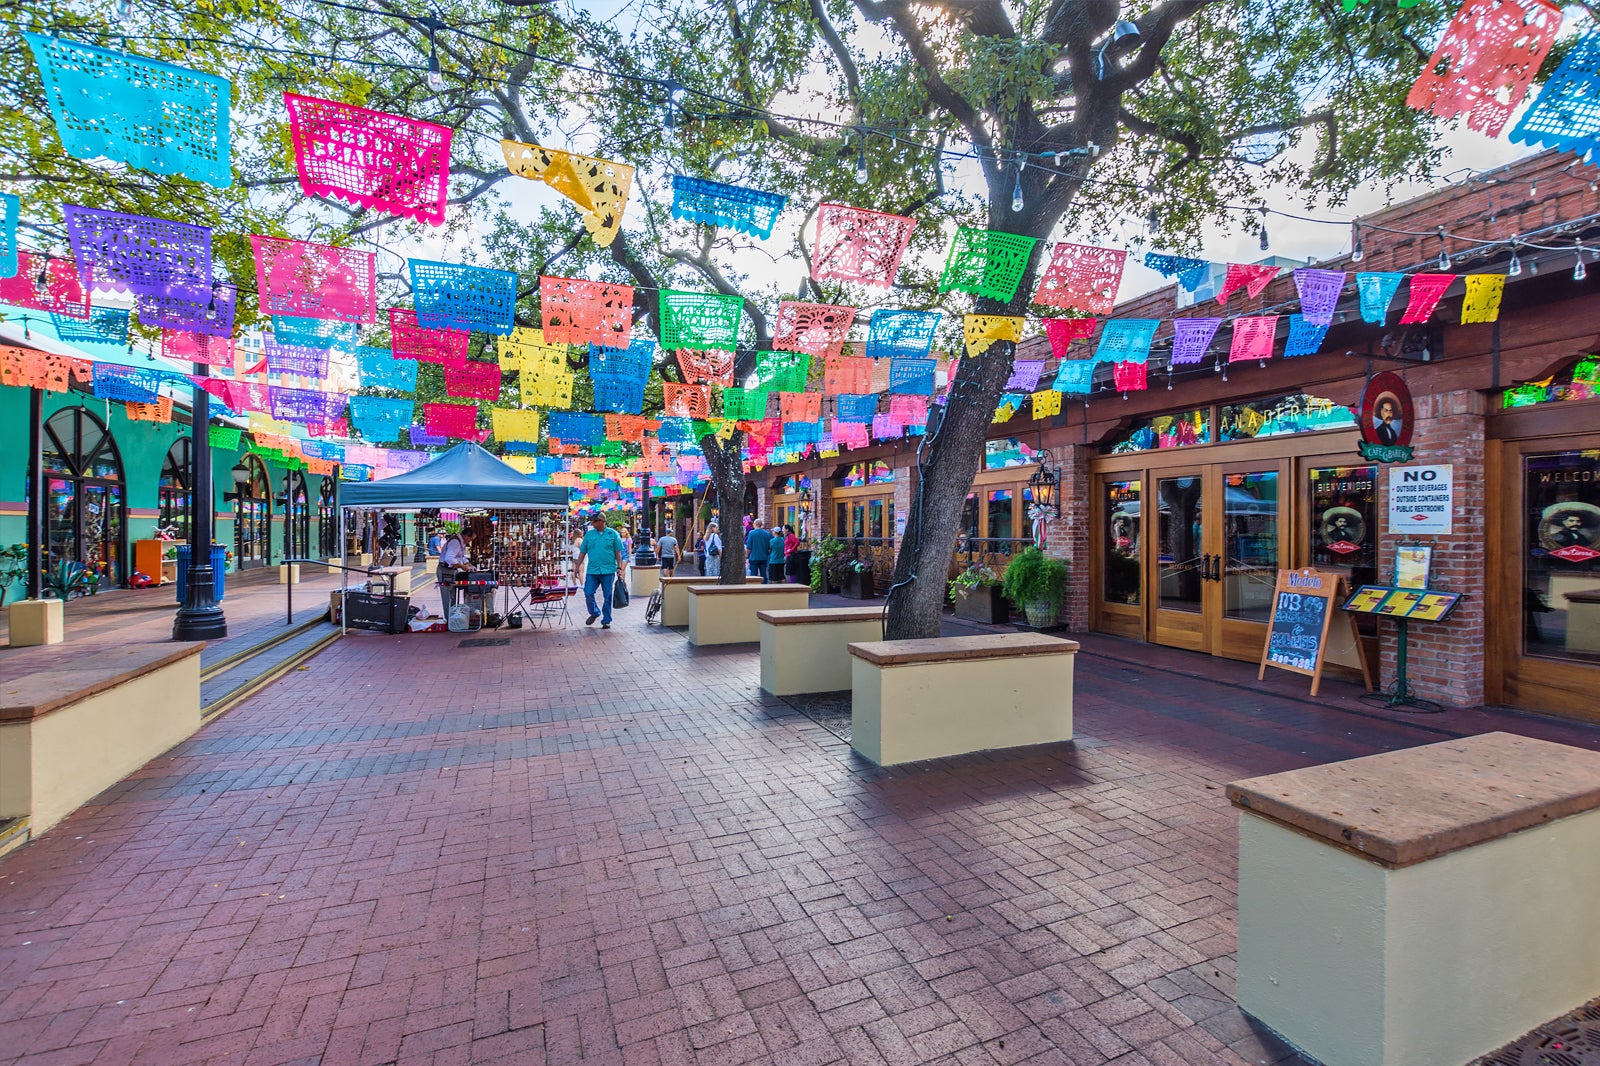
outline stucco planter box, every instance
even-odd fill
[[[12,603],[8,608],[8,642],[10,647],[26,647],[57,644],[64,641],[64,603],[57,599],[23,600]]]
[[[716,577],[693,576],[676,576],[662,578],[660,582],[663,592],[662,625],[668,627],[683,627],[689,624],[689,612],[688,589],[690,585],[718,583]],[[761,584],[760,577],[746,576],[746,584]]]
[[[750,584],[729,586],[699,583],[688,586],[689,611],[688,638],[695,645],[708,645],[757,642],[760,638],[758,613],[762,611],[802,609],[809,605],[810,592],[808,586],[781,584]]]
[[[298,584],[301,578],[300,569],[300,564],[280,564],[278,568],[279,576],[279,584]]]
[[[659,566],[644,566],[632,565],[629,569],[627,588],[630,596],[644,598],[652,594],[659,585],[661,578]]]
[[[883,610],[876,606],[765,611],[758,612],[761,649],[761,689],[776,695],[840,691],[850,688],[852,674],[849,644],[882,639]]]

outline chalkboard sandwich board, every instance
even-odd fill
[[[1312,677],[1311,694],[1317,695],[1326,654],[1330,626],[1337,613],[1340,626],[1348,628],[1352,643],[1359,640],[1351,616],[1334,610],[1343,580],[1339,574],[1309,569],[1279,571],[1258,678],[1263,679],[1269,666]],[[1370,677],[1363,658],[1362,671],[1370,691]]]

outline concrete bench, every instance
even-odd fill
[[[852,670],[852,747],[876,765],[889,765],[978,751],[1072,740],[1073,678],[1078,642],[1041,634],[1021,633],[851,644]]]
[[[776,695],[840,691],[851,687],[852,670],[849,644],[879,640],[882,636],[883,610],[881,606],[765,611],[758,612],[761,653],[761,689]]]
[[[164,642],[145,644],[72,644],[21,649],[0,655],[0,815],[0,819],[28,818],[32,835],[43,832],[77,807],[192,734],[201,724],[199,675],[202,644]]]
[[[694,645],[709,645],[757,642],[760,636],[757,617],[760,611],[804,608],[809,604],[810,587],[801,585],[757,584],[731,585],[693,583],[687,586],[688,604],[688,639]]]
[[[663,597],[662,625],[669,627],[680,627],[688,625],[688,587],[693,584],[701,584],[716,583],[717,578],[698,575],[665,577],[660,579]],[[746,584],[761,584],[761,578],[750,576],[746,578]]]
[[[1237,995],[1239,1007],[1326,1066],[1456,1066],[1485,1054],[1600,994],[1600,909],[1593,894],[1600,881],[1600,753],[1502,733],[1492,733],[1237,782],[1226,793],[1240,812]]]
[[[630,563],[627,578],[627,588],[631,597],[648,598],[655,590],[660,580],[660,566],[638,566]]]

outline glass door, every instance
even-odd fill
[[[1217,555],[1210,564],[1210,589],[1220,596],[1220,623],[1213,653],[1252,662],[1259,659],[1266,632],[1281,556],[1283,521],[1280,490],[1287,480],[1277,463],[1221,467],[1219,492],[1212,506],[1221,529]]]
[[[1156,512],[1156,533],[1149,586],[1154,590],[1152,640],[1157,643],[1199,651],[1212,651],[1214,626],[1207,619],[1214,560],[1217,553],[1211,542],[1217,538],[1216,520],[1209,515],[1214,493],[1208,490],[1209,472],[1205,467],[1161,472],[1152,478],[1153,492],[1147,504]]]

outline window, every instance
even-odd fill
[[[1572,400],[1593,399],[1600,396],[1600,362],[1592,355],[1578,361],[1568,370],[1551,378],[1545,384],[1531,383],[1505,390],[1502,396],[1502,404],[1505,409]]]
[[[158,523],[161,527],[173,529],[178,540],[191,540],[192,502],[191,492],[192,442],[191,437],[185,436],[178,439],[170,448],[163,463],[158,492]]]
[[[1170,413],[1136,421],[1123,437],[1110,443],[1104,450],[1114,454],[1130,453],[1158,449],[1165,449],[1211,443],[1211,408],[1206,408]]]
[[[1357,427],[1357,421],[1350,409],[1327,399],[1303,393],[1295,393],[1223,405],[1219,415],[1219,440],[1224,441],[1260,438],[1291,434]]]
[[[1001,469],[1032,465],[1037,462],[1037,450],[1012,438],[986,441],[985,449],[984,469]]]
[[[94,414],[81,406],[59,410],[45,422],[43,440],[43,464],[46,475],[47,543],[50,562],[75,561],[106,575],[107,580],[121,582],[122,574],[125,504],[121,458],[110,432]]]
[[[1103,599],[1108,603],[1136,605],[1141,602],[1141,510],[1142,484],[1137,480],[1104,482],[1104,513],[1108,528],[1104,541]]]
[[[842,481],[843,487],[857,487],[865,485],[886,484],[892,483],[894,479],[893,469],[886,461],[878,460],[854,465],[849,467]]]
[[[1600,450],[1576,450],[1524,456],[1523,570],[1524,574],[1524,652],[1531,655],[1585,662],[1600,662]]]
[[[1012,491],[1008,489],[989,491],[987,495],[987,509],[988,535],[990,539],[1009,539],[1014,536]]]

